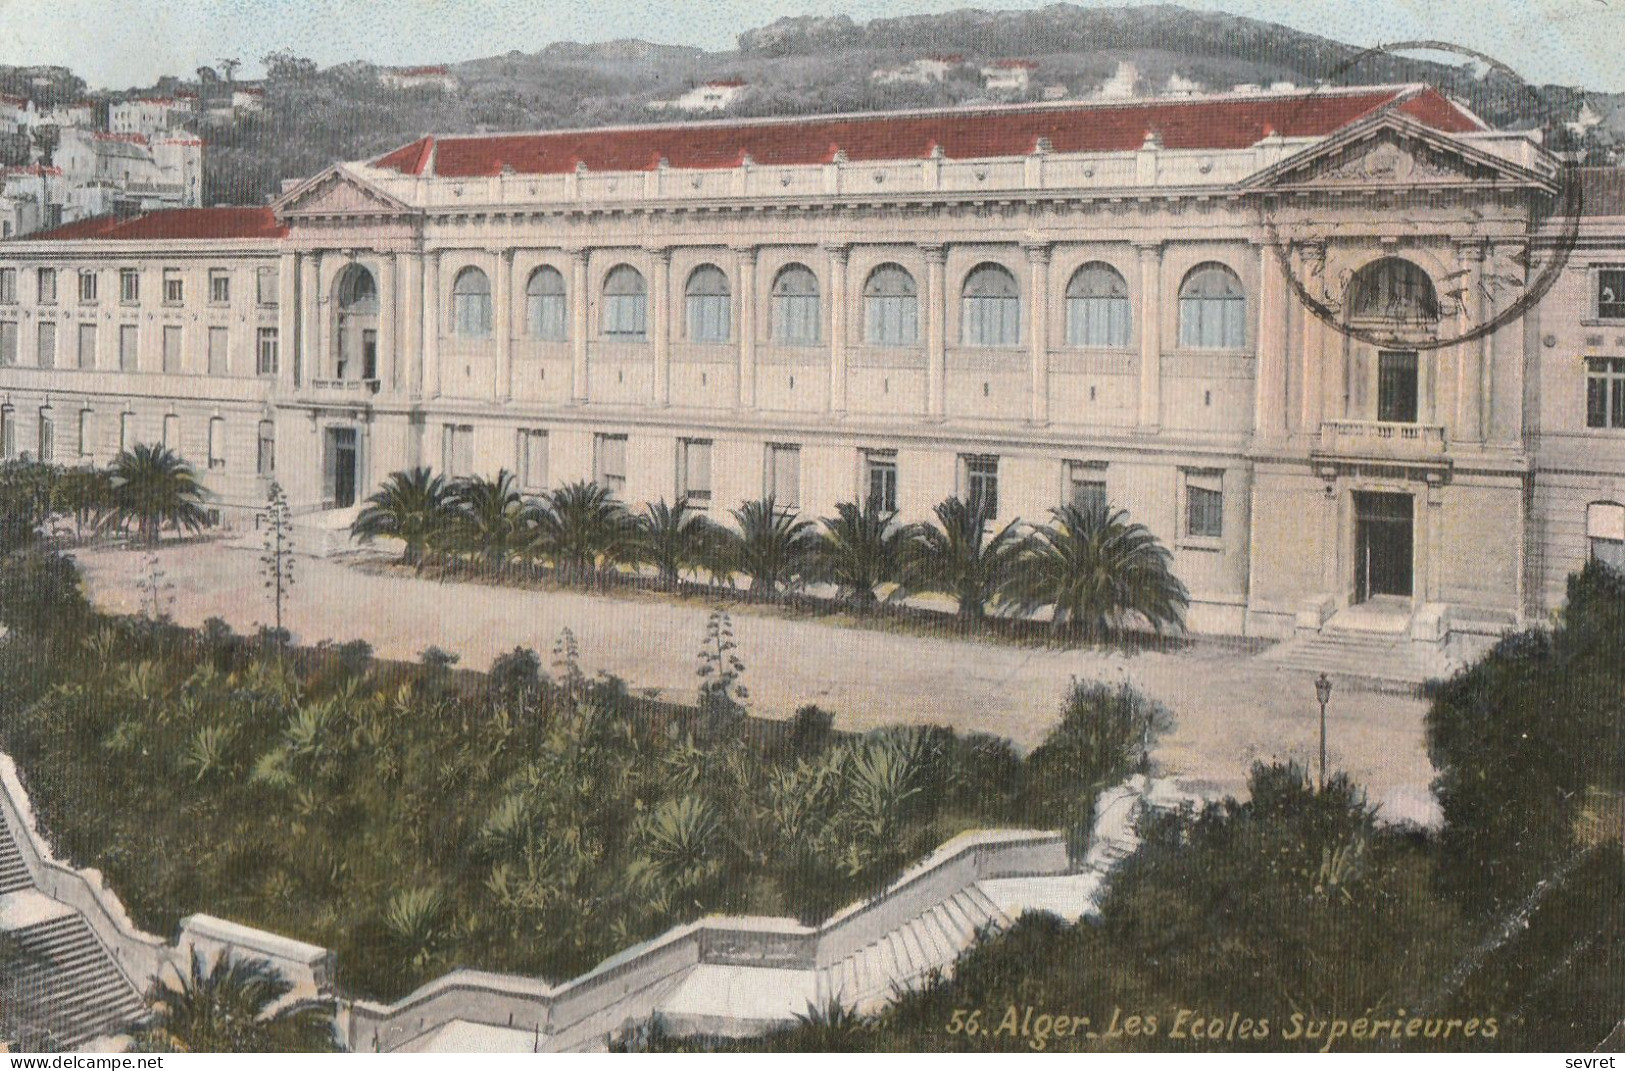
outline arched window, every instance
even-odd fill
[[[867,342],[877,345],[914,345],[918,340],[918,306],[917,287],[913,278],[905,269],[895,264],[885,264],[876,268],[870,275],[864,289],[864,296]]]
[[[1625,505],[1613,502],[1592,502],[1587,507],[1587,532],[1590,558],[1618,570],[1625,571]]]
[[[1093,262],[1082,266],[1072,277],[1066,290],[1066,307],[1067,315],[1066,340],[1069,345],[1083,347],[1127,347],[1130,341],[1130,306],[1126,282],[1114,268],[1102,262]]]
[[[1229,268],[1216,263],[1198,265],[1186,277],[1179,290],[1180,346],[1190,349],[1241,349],[1245,347],[1245,298],[1240,281]]]
[[[468,267],[459,272],[454,281],[452,291],[452,304],[454,331],[457,336],[467,338],[482,338],[490,336],[492,327],[491,285],[486,274],[478,268]]]
[[[1416,325],[1432,325],[1439,320],[1439,307],[1436,291],[1428,274],[1413,262],[1389,256],[1368,264],[1355,275],[1349,286],[1347,314],[1350,319],[1378,319]]]
[[[685,291],[687,336],[690,341],[700,343],[723,343],[729,340],[731,332],[731,294],[727,277],[717,266],[707,264],[697,268],[690,274]]]
[[[647,333],[647,293],[643,276],[633,267],[623,264],[613,269],[604,280],[603,334],[608,337],[631,340],[644,340]]]
[[[337,303],[334,362],[331,375],[340,380],[377,379],[377,350],[379,299],[375,277],[368,269],[358,264],[350,264],[339,277],[336,288]]]
[[[961,342],[970,346],[1014,346],[1020,344],[1020,288],[1010,272],[1001,265],[989,263],[974,268],[965,279],[962,300]]]
[[[771,336],[775,342],[790,345],[815,345],[820,341],[821,329],[820,301],[817,278],[811,270],[800,264],[789,264],[778,273],[772,289],[772,313]]]
[[[531,274],[526,285],[526,321],[529,334],[535,338],[547,341],[564,341],[567,337],[567,312],[565,282],[561,272],[550,266],[541,266]]]

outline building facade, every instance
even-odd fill
[[[1563,576],[1625,540],[1625,314],[1625,222],[1619,191],[1566,218],[1560,170],[1528,137],[1499,133],[1423,86],[1338,91],[424,139],[375,160],[333,168],[290,190],[268,209],[202,209],[78,223],[0,247],[0,450],[101,465],[134,441],[164,441],[195,462],[228,522],[258,509],[274,477],[301,511],[351,509],[394,470],[424,464],[453,476],[510,470],[528,492],[592,478],[631,503],[683,496],[716,514],[760,496],[813,516],[874,495],[912,521],[950,494],[979,499],[997,521],[1041,521],[1060,503],[1106,500],[1155,531],[1192,594],[1192,630],[1285,637],[1355,605],[1383,606],[1424,639],[1505,628],[1561,601]]]

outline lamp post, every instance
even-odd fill
[[[1319,788],[1323,793],[1326,783],[1326,741],[1327,737],[1326,718],[1327,705],[1332,691],[1332,683],[1326,673],[1322,672],[1315,681],[1315,689],[1320,709],[1320,751]]]

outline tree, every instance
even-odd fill
[[[222,58],[217,61],[220,70],[228,83],[233,83],[235,80],[235,74],[242,64],[242,60],[235,58]]]
[[[199,532],[209,520],[202,506],[206,492],[191,466],[166,446],[137,443],[130,449],[119,454],[111,468],[113,507],[109,518],[123,526],[134,520],[140,538],[147,543],[156,543],[166,525],[174,528],[178,534],[183,531]]]
[[[872,499],[861,508],[851,501],[836,504],[837,517],[821,519],[825,531],[814,546],[815,569],[819,578],[833,583],[860,611],[874,607],[877,600],[875,589],[898,578],[903,549],[912,537],[912,528],[895,524],[896,512],[881,509],[878,500]]]
[[[1055,631],[1078,628],[1088,640],[1097,640],[1113,634],[1129,617],[1140,617],[1160,633],[1166,626],[1181,627],[1189,593],[1171,571],[1171,555],[1145,526],[1127,521],[1126,511],[1068,505],[1052,510],[1052,523],[1040,527],[1022,546],[1001,595],[1023,613],[1051,607]]]
[[[290,508],[285,494],[279,483],[273,481],[269,490],[267,504],[261,515],[264,549],[260,561],[265,586],[271,595],[274,609],[274,625],[277,635],[283,635],[284,607],[286,596],[295,579],[291,534],[292,524]]]
[[[1008,578],[1021,546],[1014,521],[989,537],[983,513],[959,497],[949,497],[933,507],[937,523],[916,526],[902,552],[901,591],[910,594],[936,591],[956,599],[959,618],[968,624],[981,621],[987,605]]]
[[[635,521],[607,488],[595,483],[576,482],[554,490],[548,495],[536,518],[533,550],[552,561],[559,577],[567,583],[585,584],[595,582],[605,567],[629,553],[635,533]]]
[[[392,473],[381,488],[371,496],[351,526],[351,535],[364,544],[381,536],[401,540],[404,545],[401,562],[421,568],[426,551],[447,528],[450,517],[450,497],[443,479],[426,467],[417,467]]]
[[[236,959],[223,953],[207,966],[202,954],[194,951],[187,976],[157,980],[148,997],[157,1013],[157,1021],[137,1038],[138,1047],[147,1051],[214,1052],[338,1052],[331,1005],[300,1002],[278,1006],[294,987],[266,960]]]
[[[494,478],[472,477],[455,482],[450,489],[450,540],[455,551],[473,556],[490,568],[501,570],[531,541],[530,522],[533,512],[518,491],[515,477],[504,468]]]
[[[72,636],[90,616],[90,606],[81,588],[79,570],[72,559],[63,554],[40,547],[29,547],[0,556],[0,624],[12,632],[33,637]]]
[[[672,589],[677,588],[683,571],[701,567],[714,557],[717,545],[717,527],[702,513],[691,506],[686,498],[679,498],[675,505],[669,505],[663,500],[645,505],[644,512],[637,517],[636,555],[639,561],[656,567],[663,586]]]
[[[749,591],[753,597],[773,597],[781,586],[802,573],[808,564],[814,536],[812,522],[799,520],[796,511],[779,509],[772,497],[745,503],[731,512],[738,526],[738,531],[729,533],[727,552],[732,564],[751,579]]]

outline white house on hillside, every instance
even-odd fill
[[[666,101],[651,101],[648,107],[654,110],[671,110],[689,113],[720,112],[725,110],[748,90],[748,83],[740,79],[708,81],[695,87],[674,100]]]
[[[1030,86],[1033,73],[1039,66],[1035,61],[1016,59],[1004,59],[981,69],[985,87],[989,92],[1019,94],[1027,92]]]

